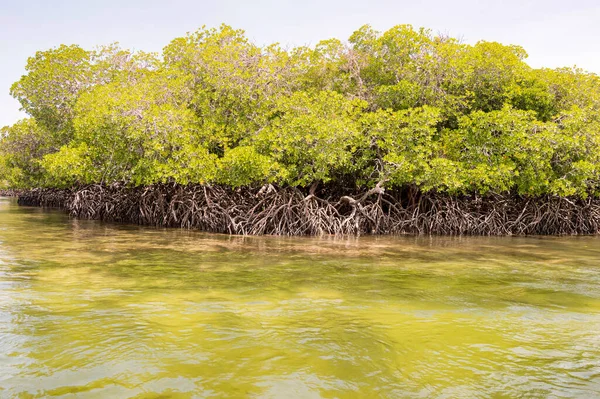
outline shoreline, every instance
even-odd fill
[[[484,236],[565,235],[600,235],[600,199],[561,198],[548,196],[533,198],[503,195],[453,197],[448,195],[405,191],[386,191],[377,188],[361,193],[317,193],[296,188],[277,188],[270,185],[259,188],[233,189],[221,186],[158,184],[149,186],[131,187],[120,184],[106,185],[89,185],[65,189],[2,190],[0,195],[18,197],[18,205],[60,208],[75,218],[128,223],[159,227],[174,227],[216,233],[243,235],[312,236],[331,235],[478,235]]]

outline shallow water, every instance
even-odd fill
[[[537,238],[419,238],[411,237],[340,239],[237,237],[73,220],[58,212],[17,206],[13,200],[0,198],[0,398],[380,398],[591,398],[600,396],[600,237]]]

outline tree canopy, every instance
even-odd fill
[[[331,38],[311,47],[285,49],[276,44],[260,47],[248,40],[243,32],[224,25],[218,28],[204,28],[172,41],[160,55],[127,51],[114,44],[91,51],[72,44],[38,52],[27,61],[26,72],[10,91],[30,117],[0,130],[0,185],[16,188],[73,186],[78,184],[124,182],[133,186],[173,181],[182,184],[220,184],[232,187],[272,184],[305,187],[321,182],[356,189],[369,189],[379,184],[389,188],[413,187],[420,190],[462,194],[511,193],[525,196],[550,195],[587,197],[600,195],[600,77],[576,68],[536,69],[527,66],[525,50],[518,46],[482,41],[473,45],[404,24],[381,33],[366,25],[355,31],[346,42]]]

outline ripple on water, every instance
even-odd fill
[[[41,398],[145,398],[250,397],[355,398],[359,397],[420,398],[556,397],[573,398],[600,396],[600,250],[596,237],[534,238],[418,238],[412,237],[331,239],[255,237],[237,237],[70,220],[61,213],[16,207],[12,201],[0,200],[0,397]]]

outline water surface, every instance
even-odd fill
[[[237,237],[73,220],[59,212],[17,206],[13,200],[0,198],[0,398],[501,398],[591,398],[600,396],[600,239],[595,237],[531,238],[418,238],[412,237],[340,239]]]

